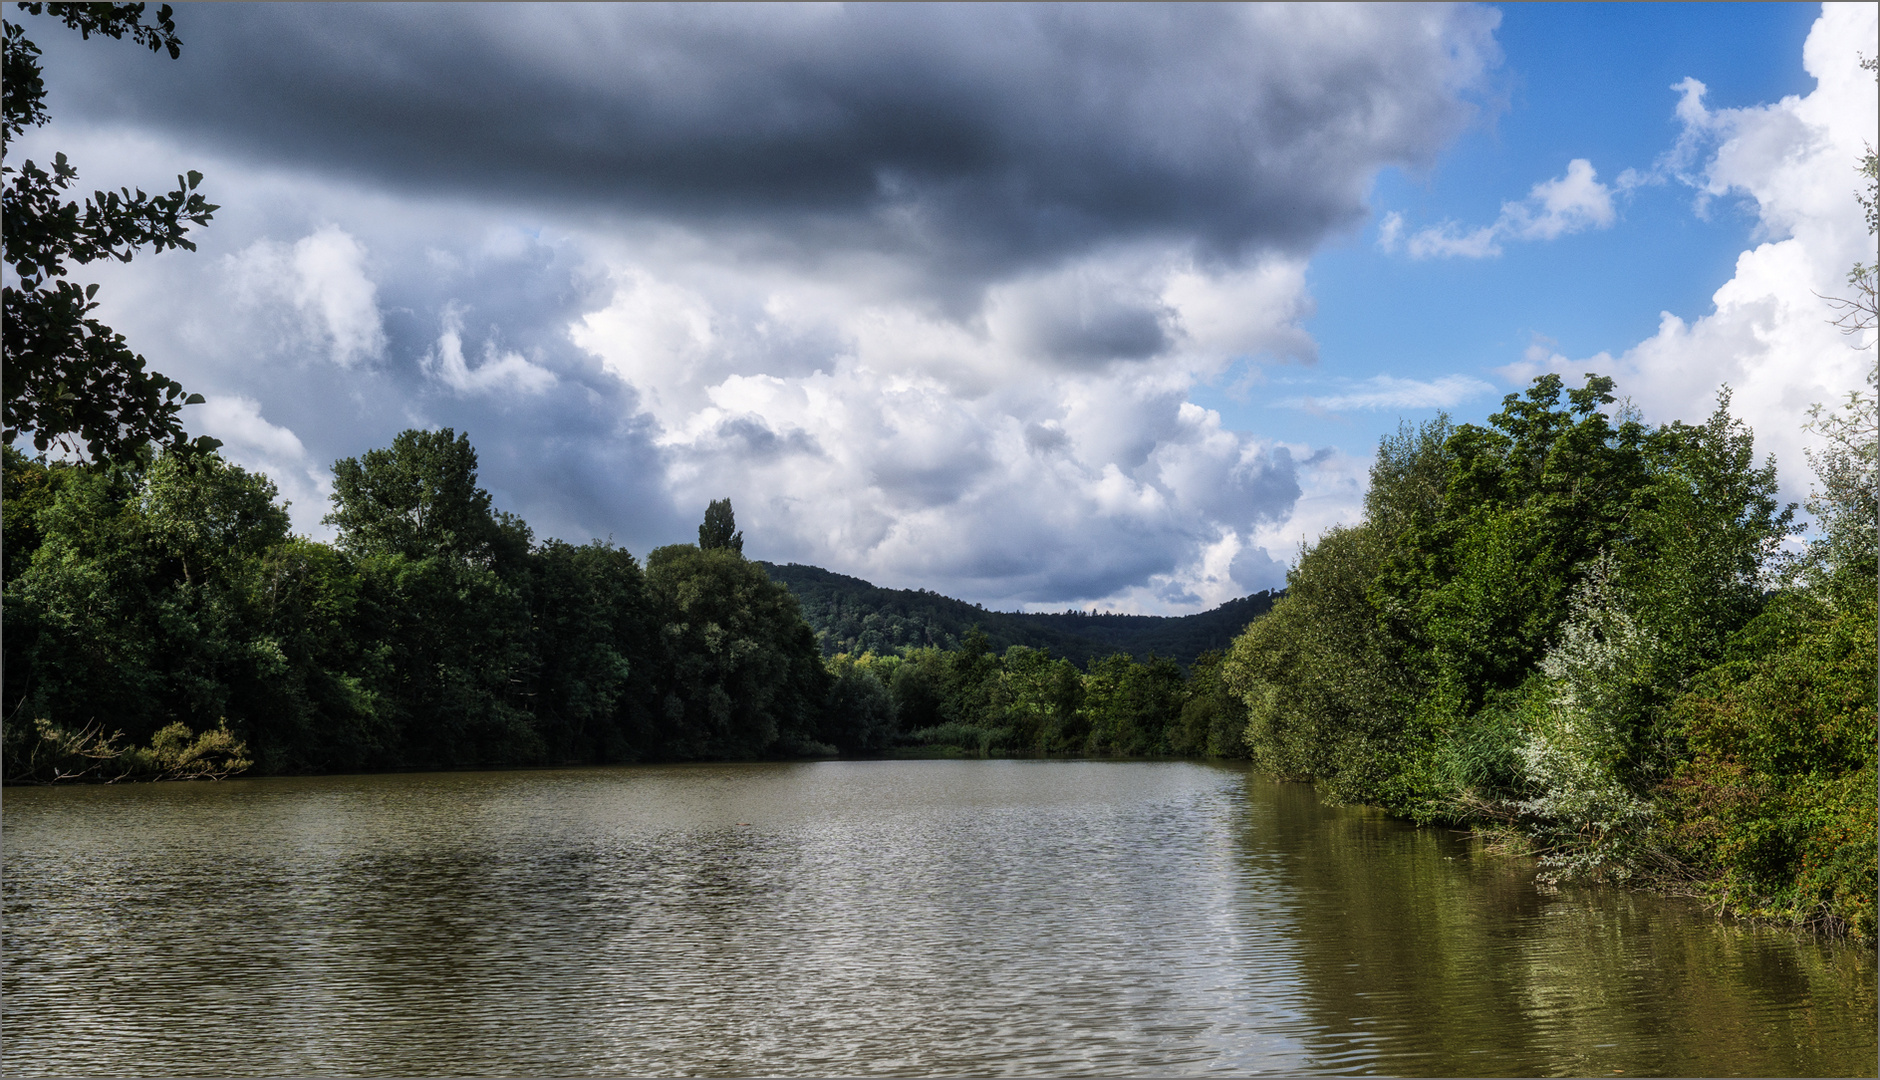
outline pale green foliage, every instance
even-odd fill
[[[134,503],[151,538],[182,562],[186,579],[193,581],[211,563],[255,557],[288,538],[289,520],[285,503],[278,503],[278,489],[265,475],[248,472],[214,455],[189,455],[170,453],[157,458],[144,476]]]
[[[149,749],[134,749],[126,755],[141,775],[159,779],[217,779],[244,771],[251,766],[246,747],[223,723],[196,736],[185,724],[178,722],[166,726],[155,734]]]
[[[20,726],[7,741],[9,783],[52,783],[77,780],[99,781],[220,779],[249,770],[253,764],[246,745],[222,722],[198,735],[182,723],[171,723],[155,733],[148,748],[123,744],[123,732],[106,733],[95,724],[75,730],[38,717],[29,728]]]
[[[1803,567],[1804,581],[1814,590],[1847,603],[1849,590],[1871,598],[1875,591],[1876,568],[1880,568],[1880,546],[1877,542],[1876,524],[1880,519],[1880,425],[1876,419],[1880,393],[1853,391],[1839,409],[1831,411],[1818,404],[1811,409],[1808,429],[1825,438],[1827,447],[1807,452],[1817,478],[1806,508],[1817,518],[1817,536],[1811,543]],[[1875,374],[1869,371],[1869,388],[1875,387]]]
[[[1540,669],[1556,688],[1555,700],[1559,709],[1588,718],[1601,732],[1596,742],[1585,745],[1615,769],[1622,769],[1630,756],[1633,730],[1649,709],[1662,647],[1659,638],[1635,614],[1636,602],[1618,582],[1614,559],[1603,555],[1594,561],[1583,583],[1573,596],[1559,642],[1542,658]]]
[[[1659,639],[1634,615],[1632,598],[1618,585],[1613,559],[1601,556],[1572,600],[1561,638],[1540,663],[1544,679],[1526,717],[1531,728],[1516,751],[1531,796],[1515,804],[1533,836],[1552,851],[1544,859],[1548,876],[1558,879],[1595,875],[1623,879],[1631,873],[1630,861],[1655,816],[1652,803],[1634,792],[1631,774],[1638,729],[1649,720],[1661,646]]]

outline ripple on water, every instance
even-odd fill
[[[4,1044],[7,1072],[143,1074],[1064,1074],[1248,1072],[1840,1072],[1873,1069],[1871,955],[1720,928],[1683,907],[1610,894],[1540,896],[1520,863],[1473,858],[1453,837],[1319,806],[1309,791],[1191,762],[851,762],[328,778],[8,792],[5,821]],[[1720,1040],[1704,1028],[1719,1017],[1746,1031]]]

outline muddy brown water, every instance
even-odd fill
[[[1875,952],[1718,921],[1693,904],[1603,888],[1542,892],[1530,862],[1485,854],[1448,830],[1412,828],[1231,766],[1181,762],[885,761],[714,765],[241,780],[212,783],[6,790],[0,813],[0,1069],[18,1075],[740,1075],[1340,1073],[1435,1075],[1873,1075],[1877,1066]]]

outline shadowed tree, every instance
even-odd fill
[[[699,531],[699,546],[702,550],[727,549],[742,554],[742,533],[736,529],[734,516],[730,500],[726,498],[712,501],[709,505]]]
[[[477,484],[478,458],[467,436],[446,428],[436,431],[407,430],[396,436],[390,448],[369,451],[360,458],[346,458],[334,464],[333,510],[323,520],[340,528],[339,546],[357,554],[396,553],[413,559],[435,554],[483,565],[515,562],[529,547],[527,528],[517,517],[492,509],[489,493]]]
[[[97,192],[81,205],[63,198],[79,174],[60,152],[47,171],[33,161],[1,167],[0,216],[4,216],[4,258],[18,280],[4,287],[4,441],[9,445],[25,431],[42,452],[54,446],[100,458],[123,456],[150,442],[179,446],[188,442],[178,415],[183,406],[203,401],[172,379],[150,370],[119,334],[93,317],[97,284],[83,287],[64,279],[71,264],[84,265],[108,258],[128,263],[138,249],[196,248],[186,235],[191,225],[207,224],[216,208],[196,190],[202,175],[191,170],[168,194],[152,196],[142,191]],[[162,5],[154,25],[143,22],[144,3],[25,3],[18,5],[32,15],[49,14],[88,39],[94,34],[131,41],[175,58],[181,53],[170,6]],[[17,135],[49,121],[39,50],[17,23],[4,22],[4,123],[0,127],[0,161]],[[205,437],[195,440],[199,449],[211,449],[220,442]]]

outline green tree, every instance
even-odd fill
[[[0,167],[0,217],[4,217],[4,258],[18,279],[0,290],[4,311],[4,440],[9,445],[27,431],[40,451],[56,446],[97,459],[124,455],[149,442],[178,446],[187,442],[179,415],[182,406],[204,400],[148,367],[121,336],[92,316],[98,285],[81,286],[66,279],[70,268],[109,258],[128,263],[139,249],[195,248],[187,236],[190,226],[207,224],[216,208],[197,189],[202,175],[191,170],[168,194],[152,196],[140,191],[98,192],[82,204],[64,198],[79,175],[60,152],[48,172],[33,161]],[[23,3],[18,6],[35,15],[48,13],[88,39],[94,34],[132,41],[176,58],[181,50],[169,5],[162,6],[154,23],[143,22],[144,3]],[[20,24],[4,22],[4,119],[0,126],[0,161],[16,136],[48,121],[40,51]],[[206,437],[195,440],[197,449],[210,449],[220,443]]]
[[[908,648],[892,673],[888,683],[897,716],[904,730],[911,732],[932,728],[944,722],[942,711],[943,684],[948,663],[947,653],[936,646]]]
[[[246,731],[260,769],[269,773],[352,771],[402,765],[402,736],[393,719],[399,712],[383,699],[389,648],[369,635],[377,606],[356,559],[334,547],[299,537],[271,547],[262,557],[253,592],[261,633],[279,658],[266,679],[258,681],[254,692],[268,706],[255,714]]]
[[[1232,692],[1225,678],[1226,654],[1220,650],[1211,650],[1200,655],[1190,667],[1179,721],[1171,726],[1168,739],[1171,752],[1184,756],[1245,757],[1248,751],[1244,741],[1247,713],[1244,700]]]
[[[878,752],[891,746],[899,732],[893,698],[870,655],[855,657],[848,654],[839,654],[825,664],[831,679],[830,693],[820,731],[821,738],[846,753]]]
[[[641,569],[630,553],[598,541],[579,546],[553,540],[541,546],[531,559],[529,596],[534,673],[529,705],[552,760],[632,761],[644,756],[657,743],[651,724],[654,669],[652,640],[656,631]]]
[[[742,554],[743,540],[741,531],[736,530],[735,519],[730,500],[726,498],[713,501],[709,504],[699,530],[698,547],[703,550],[726,549]]]
[[[1222,665],[1222,681],[1246,704],[1245,749],[1255,765],[1282,778],[1318,781],[1325,796],[1339,802],[1387,802],[1413,743],[1406,722],[1411,689],[1403,669],[1391,659],[1391,643],[1369,594],[1383,566],[1386,546],[1375,524],[1332,530],[1306,551],[1288,577],[1287,593],[1237,638]],[[1390,467],[1384,454],[1373,476],[1373,497],[1381,497],[1378,471]]]
[[[342,459],[334,464],[333,510],[323,520],[340,528],[340,546],[358,555],[396,554],[415,559],[433,555],[482,567],[513,567],[530,546],[528,526],[512,515],[492,509],[490,495],[478,485],[478,458],[467,436],[446,428],[436,431],[406,430],[395,437],[390,448],[368,451],[363,457]]]
[[[755,758],[777,749],[786,753],[817,752],[820,713],[828,694],[828,679],[815,640],[790,594],[734,549],[674,545],[656,549],[646,558],[646,583],[657,627],[660,670],[656,676],[662,756],[681,759]]]
[[[1648,427],[1615,402],[1612,380],[1592,375],[1576,390],[1550,374],[1507,400],[1486,426],[1440,421],[1381,443],[1363,523],[1331,532],[1303,554],[1284,598],[1235,643],[1223,675],[1248,706],[1247,744],[1256,763],[1283,775],[1316,779],[1332,799],[1374,802],[1419,819],[1522,818],[1551,845],[1606,834],[1616,806],[1648,815],[1650,792],[1685,753],[1666,709],[1764,603],[1764,571],[1789,528],[1790,511],[1776,505],[1774,464],[1755,464],[1749,430],[1729,417],[1727,392],[1706,424]]]
[[[1125,654],[1115,654],[1090,664],[1084,679],[1084,708],[1091,724],[1084,751],[1094,754],[1137,756],[1170,753],[1166,730],[1172,721],[1178,721],[1182,707],[1183,672],[1172,660],[1151,656],[1147,662],[1136,662]]]
[[[401,734],[396,756],[409,765],[455,765],[540,761],[550,753],[528,707],[527,687],[535,677],[538,657],[532,645],[527,564],[532,537],[522,520],[492,509],[489,494],[477,484],[477,456],[467,437],[446,429],[434,432],[406,430],[387,448],[335,462],[333,510],[325,520],[339,526],[338,547],[353,557],[360,579],[359,634],[373,646],[363,677],[382,718]]]
[[[1722,663],[1706,673],[1674,709],[1691,754],[1664,789],[1673,847],[1708,880],[1713,895],[1725,909],[1872,939],[1875,933],[1876,786],[1876,607],[1871,595],[1839,608],[1807,594],[1787,594],[1734,637]]]
[[[999,656],[991,651],[989,638],[976,624],[968,632],[957,649],[948,652],[940,684],[940,711],[942,722],[961,724],[988,730],[998,725],[999,717],[995,699],[1000,671]]]
[[[26,727],[42,721],[49,733],[94,731],[109,744],[122,737],[133,750],[180,723],[193,733],[169,732],[163,743],[180,754],[197,740],[192,731],[225,726],[244,738],[277,707],[267,688],[280,672],[283,658],[257,607],[257,582],[264,555],[287,540],[287,517],[270,482],[208,454],[168,453],[64,472],[51,499],[32,514],[31,528],[40,541],[29,562],[8,584],[5,597],[7,672],[5,706],[10,744],[33,740]]]
[[[1002,657],[998,691],[995,701],[1003,726],[1010,729],[1012,748],[1034,753],[1061,753],[1080,749],[1088,735],[1088,719],[1082,713],[1084,693],[1082,676],[1069,660],[1052,656],[1047,650],[1011,645]]]

